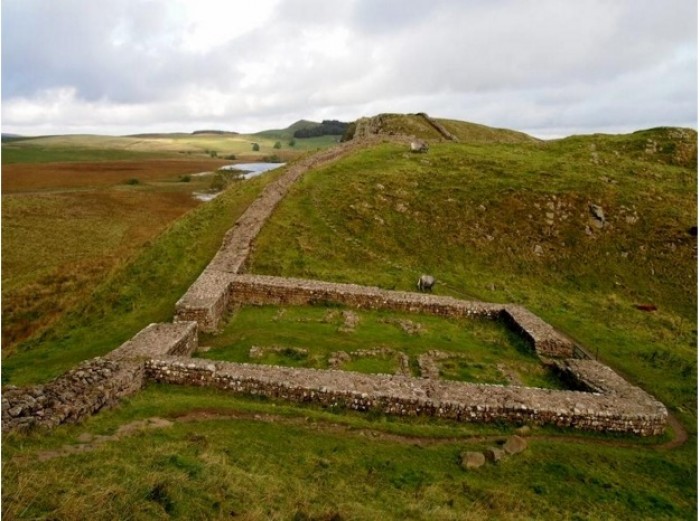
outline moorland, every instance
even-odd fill
[[[623,135],[589,135],[543,142],[521,133],[450,120],[438,120],[457,140],[448,142],[419,116],[389,115],[371,121],[373,132],[412,135],[429,142],[427,154],[411,154],[406,146],[389,140],[308,172],[292,188],[258,236],[248,270],[254,273],[356,283],[410,291],[421,272],[437,276],[436,294],[525,305],[625,377],[662,401],[676,420],[660,438],[580,433],[528,425],[528,449],[516,458],[466,472],[459,464],[463,450],[479,450],[523,427],[504,424],[459,424],[424,417],[403,419],[230,395],[215,391],[156,385],[80,424],[3,437],[3,516],[19,519],[212,518],[269,519],[691,519],[697,513],[697,132],[688,129],[656,128]],[[127,137],[65,136],[12,140],[3,144],[3,384],[23,385],[44,382],[86,359],[109,352],[149,323],[171,320],[175,303],[214,255],[225,233],[280,169],[246,181],[194,175],[233,162],[275,155],[290,162],[336,142],[332,136],[297,139],[293,147],[289,129],[252,136],[213,133]],[[354,330],[342,332],[342,308],[314,306],[298,308],[245,308],[235,311],[220,333],[202,336],[199,356],[249,362],[252,346],[283,346],[257,362],[323,368],[331,351],[383,347],[417,354],[436,347],[468,353],[472,357],[445,369],[444,378],[499,384],[514,371],[528,385],[556,385],[532,365],[526,346],[492,325],[360,312]],[[353,360],[346,369],[364,372],[393,371],[386,360]],[[214,201],[199,203],[191,194],[215,183],[222,192]],[[418,330],[395,327],[409,320]]]

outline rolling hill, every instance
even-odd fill
[[[412,291],[420,273],[436,276],[435,294],[525,305],[634,383],[659,398],[680,421],[664,438],[646,439],[600,434],[572,435],[570,431],[536,426],[458,424],[424,417],[402,419],[227,394],[219,391],[152,385],[114,410],[102,412],[80,425],[64,426],[48,434],[13,435],[3,439],[3,515],[38,518],[155,518],[512,520],[527,519],[691,519],[697,512],[697,131],[661,127],[622,135],[593,135],[543,141],[516,131],[420,115],[384,114],[355,121],[352,139],[372,138],[371,143],[326,166],[310,169],[289,191],[255,240],[248,272],[355,283]],[[149,323],[171,320],[176,299],[196,279],[237,217],[279,173],[271,172],[249,182],[235,183],[219,198],[186,213],[114,268],[85,299],[48,330],[23,343],[3,361],[3,378],[9,383],[41,382],[83,359],[108,352]],[[244,360],[251,342],[311,342],[330,352],[352,342],[354,333],[338,329],[340,308],[320,306],[293,310],[263,308],[233,312],[242,325],[234,341],[229,330],[203,337],[199,344],[227,350],[231,360]],[[429,332],[410,338],[393,324],[398,318],[360,313],[362,349],[420,343],[443,345],[478,333],[480,346],[493,352],[497,341],[489,329],[452,333],[457,325],[428,324]],[[468,471],[460,467],[461,454],[500,442],[516,431],[529,441],[523,455]],[[428,153],[411,153],[408,143],[415,138],[428,141]],[[328,330],[339,340],[320,338]]]

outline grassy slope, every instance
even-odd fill
[[[10,357],[3,351],[2,377],[4,383],[23,384],[46,380],[63,372],[80,361],[112,350],[151,322],[167,321],[172,318],[175,303],[195,279],[219,247],[224,234],[269,181],[280,175],[279,170],[245,182],[234,184],[223,194],[213,201],[193,210],[169,226],[166,230],[121,264],[117,266],[80,306],[57,323],[54,328],[19,345]]]
[[[581,440],[569,440],[570,433],[537,428],[529,449],[517,458],[470,473],[457,466],[459,452],[488,446],[485,442],[463,440],[424,446],[414,439],[407,443],[364,434],[360,429],[413,436],[457,437],[512,432],[512,426],[463,426],[427,420],[404,420],[239,399],[208,390],[153,386],[119,408],[91,418],[84,425],[61,427],[52,433],[3,437],[3,514],[9,518],[221,518],[235,515],[242,519],[695,519],[697,506],[695,438],[679,449],[659,452],[641,440],[588,435]],[[693,425],[695,374],[690,345],[694,345],[694,301],[681,284],[665,288],[665,282],[689,273],[684,234],[673,235],[674,255],[653,247],[634,259],[643,274],[654,264],[655,276],[628,276],[621,287],[609,275],[630,269],[611,253],[624,232],[643,245],[670,244],[658,223],[675,232],[695,223],[695,173],[648,158],[642,136],[641,150],[635,138],[619,169],[591,163],[590,137],[526,148],[500,145],[488,149],[466,145],[435,145],[427,156],[406,156],[401,149],[386,145],[306,176],[284,203],[257,245],[255,269],[412,289],[417,272],[430,270],[439,277],[438,292],[522,302],[566,330],[601,348],[601,356],[630,372],[675,408],[686,407],[685,424]],[[48,376],[37,364],[45,353],[50,368],[67,367],[61,349],[76,360],[109,349],[147,322],[170,316],[172,304],[205,261],[194,241],[211,233],[208,256],[219,246],[210,227],[225,229],[218,212],[199,214],[208,204],[175,225],[135,261],[101,288],[81,319],[75,316],[15,362],[17,382]],[[37,453],[75,443],[79,433],[110,434],[124,423],[157,415],[175,418],[193,410],[250,414],[249,420],[182,422],[162,431],[141,432],[104,445],[96,451],[39,462]],[[542,224],[552,202],[557,223],[566,221],[556,200],[579,205],[563,213],[586,215],[589,197],[599,197],[613,226],[587,242],[576,225],[569,247],[556,248]],[[640,229],[624,227],[609,204],[629,195],[637,203]],[[662,307],[656,314],[642,314],[629,307],[641,294]],[[620,143],[595,159],[617,163]],[[532,254],[531,240],[548,247],[541,258]],[[101,345],[89,352],[77,351],[97,340]],[[178,288],[167,289],[172,278],[183,281]],[[88,322],[99,329],[99,337],[87,331]],[[287,417],[267,423],[265,414]],[[138,290],[128,277],[145,283]],[[153,301],[153,294],[172,295]],[[634,171],[636,182],[624,180]],[[161,260],[161,253],[179,253]]]
[[[419,419],[396,421],[380,416],[330,411],[243,399],[208,390],[151,386],[116,410],[104,412],[81,425],[63,427],[43,436],[10,436],[3,444],[3,519],[204,519],[287,520],[291,519],[340,520],[392,519],[439,520],[531,519],[612,520],[695,519],[695,475],[686,450],[663,454],[621,437],[609,445],[598,444],[593,436],[587,442],[559,437],[555,432],[535,430],[526,451],[501,463],[466,472],[458,466],[460,452],[493,446],[495,442],[469,436],[503,435],[504,429]],[[158,415],[175,421],[173,426],[154,430],[138,429],[120,439],[101,444],[94,450],[41,461],[38,454],[78,445],[79,434],[112,435],[121,426]],[[243,415],[242,419],[218,420],[216,415]],[[424,443],[426,436],[442,442]]]
[[[434,145],[428,156],[407,155],[400,146],[386,145],[359,154],[306,176],[285,200],[258,239],[252,268],[253,272],[380,285],[388,288],[411,289],[421,271],[438,276],[440,293],[522,303],[634,378],[683,415],[690,426],[696,422],[696,240],[686,230],[696,224],[696,171],[658,161],[644,154],[598,151],[591,162],[590,139],[578,138],[554,143],[523,145]],[[590,222],[589,203],[603,206],[608,224],[600,230]],[[638,303],[654,303],[660,310],[650,314],[633,308]]]

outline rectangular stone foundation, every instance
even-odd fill
[[[309,402],[328,407],[340,407],[362,411],[374,410],[387,414],[406,416],[424,415],[464,422],[491,422],[504,421],[514,423],[545,424],[592,431],[628,433],[646,436],[662,434],[667,420],[667,412],[664,406],[640,389],[630,385],[606,367],[591,360],[578,369],[583,372],[606,375],[617,390],[632,388],[627,395],[614,394],[612,388],[601,392],[558,391],[532,388],[468,384],[457,382],[431,380],[401,376],[375,375],[329,370],[298,369],[169,357],[147,361],[146,368],[147,377],[157,382],[219,388],[240,394],[263,396],[303,403]]]

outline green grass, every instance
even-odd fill
[[[209,349],[196,355],[208,359],[326,369],[332,353],[339,351],[351,352],[361,350],[389,349],[395,352],[396,356],[359,356],[341,366],[340,369],[372,373],[395,373],[399,367],[398,352],[407,354],[415,376],[419,376],[417,356],[431,350],[439,350],[455,356],[440,363],[446,367],[461,363],[465,370],[445,370],[445,378],[478,383],[508,384],[503,369],[513,373],[524,383],[535,386],[560,387],[536,357],[527,343],[499,322],[479,319],[446,319],[437,317],[374,311],[353,311],[359,323],[351,330],[344,328],[343,308],[251,306],[238,310],[220,334],[203,336],[199,343]],[[261,358],[250,358],[249,353],[252,346],[267,348],[293,348],[286,352],[269,351]],[[408,332],[401,327],[400,321],[404,321],[412,332]],[[308,354],[302,357],[294,348],[306,350]]]
[[[123,264],[115,268],[84,302],[57,322],[54,327],[22,343],[10,354],[3,350],[2,373],[3,383],[22,385],[45,381],[62,373],[80,361],[110,352],[151,322],[170,321],[174,313],[174,305],[211,259],[220,246],[222,237],[268,182],[278,177],[282,172],[275,171],[242,183],[236,183],[216,199],[191,211],[173,223],[157,237],[149,242]]]
[[[413,290],[417,276],[426,271],[439,278],[435,293],[523,304],[571,336],[666,403],[691,432],[689,442],[671,451],[657,445],[662,441],[534,427],[526,452],[503,462],[466,473],[457,465],[461,451],[486,448],[516,428],[510,425],[463,425],[431,418],[402,418],[239,397],[212,390],[152,385],[113,410],[100,413],[77,426],[63,426],[51,432],[3,435],[2,515],[9,519],[461,519],[657,520],[697,518],[697,367],[696,242],[686,231],[697,224],[697,178],[691,143],[673,129],[659,129],[623,136],[588,136],[543,143],[435,144],[427,155],[409,155],[403,147],[384,144],[305,175],[278,209],[256,243],[253,271]],[[10,357],[3,355],[3,381],[20,384],[47,380],[86,358],[110,351],[149,323],[172,318],[174,304],[217,250],[223,234],[276,172],[231,188],[226,194],[186,215],[113,272],[78,309]],[[323,364],[325,353],[394,343],[414,357],[431,341],[449,343],[439,335],[472,335],[479,359],[452,358],[442,365],[443,375],[453,378],[489,377],[491,333],[431,317],[401,316],[425,324],[425,333],[413,337],[382,321],[379,313],[363,313],[354,333],[339,333],[339,322],[324,322],[326,309],[290,307],[280,316],[270,308],[247,308],[235,316],[221,335],[203,339],[213,347],[209,354],[244,361],[251,344],[309,347],[308,357],[289,350],[261,361],[291,365]],[[175,425],[159,430],[140,430],[88,452],[39,461],[41,452],[78,444],[79,434],[112,435],[120,425],[155,416],[169,417]],[[590,202],[603,206],[609,226],[586,233]],[[353,368],[367,372],[385,371],[390,360],[360,357]],[[526,384],[543,377],[524,370],[536,364],[518,366]],[[640,303],[654,303],[659,310],[648,314],[633,307]],[[193,153],[212,146],[205,135]],[[217,415],[236,415],[241,419],[215,419]]]
[[[690,429],[695,430],[697,403],[697,290],[696,239],[687,232],[697,221],[695,169],[681,166],[676,152],[645,153],[647,140],[663,143],[669,133],[664,129],[625,136],[576,137],[555,142],[514,144],[434,144],[427,155],[408,155],[403,147],[387,144],[359,153],[306,175],[291,191],[256,240],[252,272],[373,285],[391,289],[412,290],[421,272],[437,276],[436,293],[483,300],[521,303],[575,339],[676,410]],[[592,221],[590,203],[603,207],[607,224],[599,230]],[[637,309],[635,304],[653,303],[659,310],[650,314]]]
[[[695,474],[691,448],[662,454],[630,438],[619,439],[617,446],[598,443],[594,437],[585,443],[535,429],[525,452],[499,463],[466,472],[458,464],[461,451],[480,450],[495,444],[481,436],[502,436],[510,431],[497,426],[456,425],[424,418],[396,421],[386,416],[326,411],[318,408],[297,408],[272,402],[232,397],[216,391],[151,385],[117,409],[92,417],[80,426],[63,426],[48,434],[7,436],[3,445],[2,515],[9,519],[195,519],[238,518],[250,520],[286,519],[414,519],[418,520],[547,519],[586,520],[693,519],[695,515]],[[88,452],[39,461],[39,454],[77,444],[79,434],[113,435],[120,425],[155,416],[170,418],[173,426],[150,430],[140,429]]]
[[[32,139],[20,142],[2,145],[2,164],[28,163],[68,162],[85,161],[105,161],[151,159],[174,157],[170,153],[140,152],[125,150],[109,149],[88,149],[69,146],[65,147],[61,146],[50,147],[42,146],[33,146]]]

